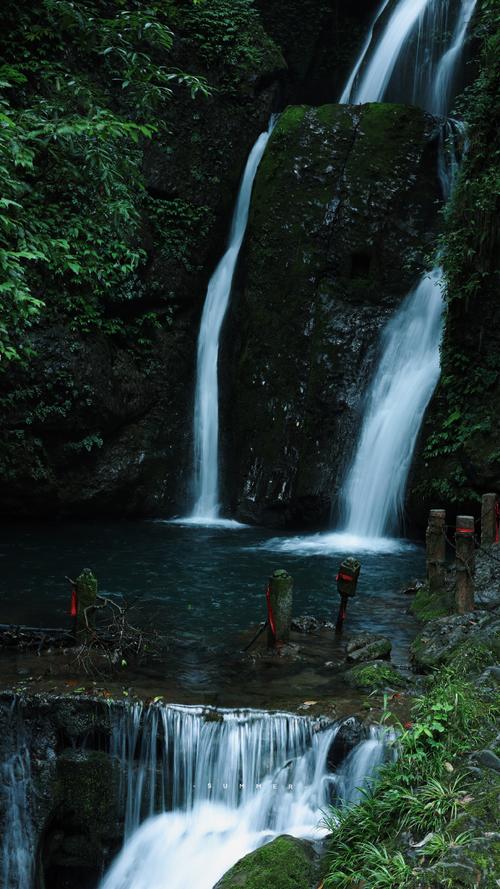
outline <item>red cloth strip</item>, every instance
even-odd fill
[[[274,617],[271,604],[270,597],[270,585],[268,585],[266,589],[266,597],[268,613],[268,618],[271,629],[274,636],[276,639],[276,631]]]

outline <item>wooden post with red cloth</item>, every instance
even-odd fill
[[[472,611],[474,607],[474,584],[475,562],[474,520],[473,516],[457,516],[456,521],[455,539],[456,549],[456,588],[455,599],[456,611],[460,614]]]
[[[336,633],[341,633],[346,615],[347,604],[349,598],[355,595],[356,589],[361,567],[360,562],[352,557],[347,557],[341,564],[336,578],[337,584],[337,590],[341,598],[341,602],[336,623]]]
[[[276,569],[269,579],[266,591],[266,596],[268,615],[267,646],[273,648],[284,642],[288,642],[290,637],[293,601],[293,578],[284,569]]]

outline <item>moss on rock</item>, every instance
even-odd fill
[[[411,612],[421,620],[426,621],[452,614],[454,609],[453,592],[447,589],[437,592],[431,592],[427,584],[423,584],[417,591],[410,607]]]
[[[237,863],[216,885],[215,889],[286,889],[314,889],[319,874],[318,857],[310,843],[287,835],[283,835],[246,856]]]
[[[392,687],[402,687],[407,684],[407,680],[400,672],[396,670],[384,661],[373,661],[367,663],[361,664],[354,667],[343,674],[343,678],[349,684],[359,688],[368,689],[379,689],[387,686]]]

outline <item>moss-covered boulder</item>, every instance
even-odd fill
[[[475,611],[462,615],[457,614],[429,621],[410,647],[410,655],[418,670],[429,670],[454,661],[465,658],[462,672],[468,672],[471,660],[478,656],[483,667],[500,659],[500,616],[484,611]]]
[[[344,681],[357,688],[375,690],[388,687],[395,688],[402,687],[407,684],[407,679],[398,671],[385,661],[378,660],[374,660],[366,663],[358,664],[343,674]]]
[[[246,245],[223,342],[222,356],[228,388],[222,390],[223,429],[230,430],[225,442],[225,477],[231,479],[228,497],[241,517],[271,524],[315,524],[328,517],[344,463],[358,434],[361,404],[374,365],[380,328],[419,278],[424,253],[434,235],[439,192],[436,174],[436,131],[434,119],[417,109],[389,104],[371,104],[359,108],[331,105],[315,108],[296,106],[287,108],[277,124],[256,178]]]
[[[287,835],[283,835],[246,856],[237,863],[216,885],[215,889],[286,889],[316,889],[319,873],[319,858],[311,843]]]

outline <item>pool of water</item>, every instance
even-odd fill
[[[189,640],[202,640],[216,646],[233,646],[245,631],[266,617],[265,590],[267,578],[275,568],[286,568],[294,578],[294,613],[335,620],[338,606],[335,578],[340,561],[347,553],[358,556],[362,565],[357,597],[349,603],[347,626],[350,634],[367,631],[386,633],[393,641],[393,657],[397,662],[405,659],[408,640],[415,634],[415,622],[407,612],[409,601],[400,591],[408,581],[424,573],[424,553],[422,547],[405,542],[362,541],[337,535],[318,535],[307,537],[291,537],[249,527],[200,527],[154,521],[20,525],[0,528],[0,623],[22,623],[35,626],[69,626],[70,583],[64,578],[77,576],[83,567],[90,567],[98,577],[100,593],[135,601],[138,620],[152,620],[160,632]]]

